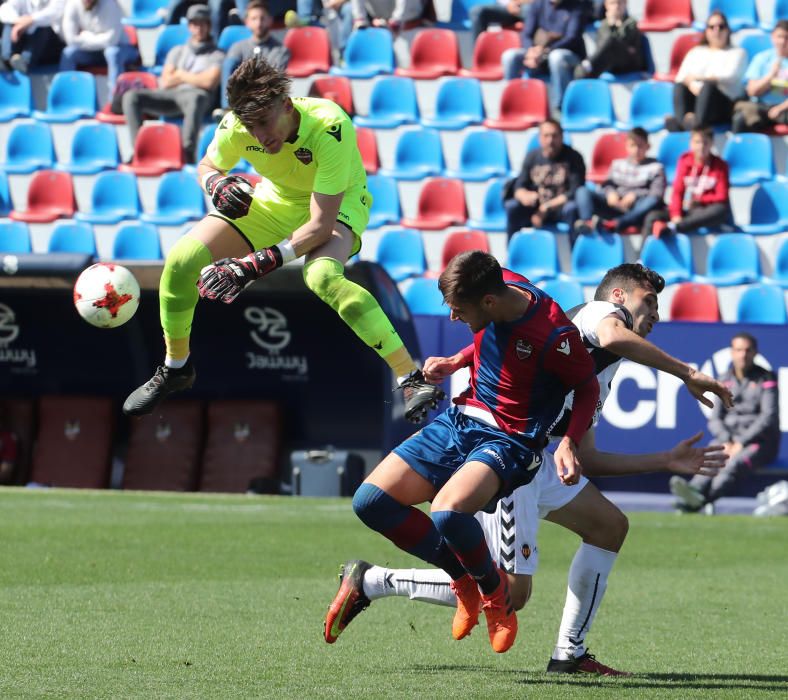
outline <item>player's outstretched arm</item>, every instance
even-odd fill
[[[461,368],[472,365],[474,347],[472,344],[450,357],[428,357],[425,361],[422,370],[423,375],[428,382],[435,384],[441,383]]]

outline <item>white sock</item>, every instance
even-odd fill
[[[569,571],[567,595],[557,642],[553,655],[554,659],[565,660],[582,656],[586,649],[584,642],[586,636],[590,629],[606,588],[608,576],[617,558],[617,553],[602,549],[586,543],[582,543],[574,558]]]
[[[189,359],[189,354],[184,358],[177,359],[168,357],[165,358],[165,366],[170,368],[177,369],[183,368]]]
[[[377,566],[373,566],[364,573],[363,586],[364,592],[370,600],[393,596],[407,597],[414,600],[452,607],[456,607],[456,599],[450,587],[451,578],[446,572],[440,569],[393,569]]]

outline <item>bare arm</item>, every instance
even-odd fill
[[[219,66],[215,66],[197,73],[192,73],[179,69],[177,71],[177,76],[181,82],[207,91],[213,90],[219,84],[221,72]]]
[[[344,193],[329,195],[317,193],[313,193],[310,202],[310,219],[304,224],[293,232],[290,240],[297,258],[305,255],[314,249],[327,242],[330,238],[337,218]]]
[[[181,84],[182,82],[179,76],[179,72],[174,65],[165,62],[159,81],[159,86],[164,89],[174,88]]]

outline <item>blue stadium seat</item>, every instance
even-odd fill
[[[0,71],[0,123],[17,118],[30,116],[32,101],[32,94],[30,78],[26,75],[15,71],[7,72]]]
[[[412,181],[435,175],[442,175],[444,167],[443,153],[439,132],[433,129],[422,128],[403,131],[400,135],[395,148],[394,164],[392,169],[379,169],[379,173],[396,179]]]
[[[414,82],[411,78],[396,76],[385,76],[376,81],[371,91],[369,111],[367,116],[355,116],[354,121],[357,126],[381,129],[390,129],[406,124],[413,124],[418,122],[419,114]]]
[[[28,226],[26,223],[18,221],[0,221],[0,253],[11,253],[18,254],[31,252],[31,241]]]
[[[354,30],[348,39],[344,53],[345,67],[332,66],[329,74],[345,76],[349,78],[371,78],[378,74],[394,72],[395,64],[395,59],[391,32],[386,28],[367,28]]]
[[[251,37],[253,32],[244,25],[228,25],[222,30],[217,43],[218,48],[226,54],[233,44]]]
[[[503,188],[506,181],[505,177],[491,181],[485,193],[482,214],[482,219],[469,219],[467,223],[469,228],[485,231],[505,231],[507,226],[506,214],[503,204]]]
[[[579,305],[584,303],[584,296],[583,289],[580,283],[574,279],[564,278],[556,278],[543,281],[539,286],[559,304],[563,310],[567,311]]]
[[[615,120],[612,99],[608,82],[597,79],[584,79],[572,81],[568,86],[563,97],[561,122],[564,130],[587,132],[600,128],[613,127]]]
[[[140,204],[136,176],[130,172],[108,171],[100,174],[96,179],[91,195],[91,212],[77,212],[74,217],[78,220],[93,224],[116,224],[125,219],[134,219],[140,216]]]
[[[412,280],[403,295],[412,315],[432,315],[449,316],[449,309],[443,302],[443,296],[438,287],[438,278],[419,277]]]
[[[480,182],[495,177],[508,175],[510,171],[506,139],[502,131],[495,130],[470,131],[462,142],[458,170],[450,170],[446,172],[446,176],[460,179],[465,181]]]
[[[724,13],[727,19],[732,32],[736,32],[742,29],[751,28],[757,28],[759,24],[756,5],[756,0],[710,0],[706,18],[714,11],[720,11]],[[705,24],[705,17],[703,21],[696,21],[693,26],[700,31],[703,31]]]
[[[771,32],[779,19],[788,17],[788,0],[777,0],[774,4],[772,19],[761,22],[761,28],[767,31]]]
[[[767,135],[759,133],[741,133],[732,135],[728,140],[721,156],[729,165],[730,181],[731,186],[748,186],[764,181],[773,179],[775,175],[775,168],[773,151],[770,139]]]
[[[662,81],[650,80],[636,84],[631,95],[629,118],[628,122],[619,126],[628,129],[635,127],[640,127],[651,133],[662,130],[665,125],[665,117],[673,114],[673,83]]]
[[[155,65],[149,69],[149,72],[160,75],[168,53],[174,47],[188,42],[190,37],[187,24],[174,24],[164,26],[156,39],[155,52]]]
[[[147,223],[127,223],[120,227],[114,240],[112,257],[116,260],[160,260],[162,256],[158,232],[155,226]]]
[[[33,117],[38,120],[53,123],[69,123],[85,117],[93,117],[96,112],[96,86],[93,74],[79,71],[65,71],[56,74],[53,80],[47,95],[47,111],[34,110]]]
[[[377,253],[377,261],[387,272],[394,281],[400,282],[410,277],[419,277],[425,274],[426,268],[426,261],[424,247],[420,231],[410,229],[392,229],[384,233],[379,242]]]
[[[643,70],[615,74],[608,72],[604,72],[599,75],[599,79],[612,83],[629,83],[638,82],[651,77],[655,72],[655,66],[654,59],[649,39],[645,31],[641,34],[642,42],[642,49],[645,60],[645,65]]]
[[[123,23],[127,25],[139,28],[153,28],[157,27],[163,23],[166,9],[169,3],[168,0],[132,0],[130,16],[122,19]]]
[[[1,168],[7,173],[26,174],[39,170],[52,168],[55,158],[53,142],[50,130],[47,124],[35,122],[24,122],[15,125],[8,136],[5,163],[0,164]]]
[[[369,220],[368,228],[377,228],[384,225],[400,223],[401,211],[397,183],[393,178],[379,174],[367,176],[367,188],[373,198],[373,202]]]
[[[755,55],[761,52],[772,48],[772,44],[770,35],[766,33],[755,33],[744,36],[738,45],[746,51],[748,59],[748,63],[751,62]]]
[[[440,86],[436,95],[435,114],[433,118],[422,118],[422,124],[425,126],[449,130],[460,130],[472,124],[480,124],[484,118],[484,110],[480,82],[476,78],[452,77],[446,79]]]
[[[145,222],[160,225],[177,225],[182,224],[190,220],[202,218],[205,214],[205,203],[203,191],[192,174],[182,171],[170,171],[161,176],[158,187],[156,198],[156,211],[152,214],[144,214],[139,218]]]
[[[530,231],[521,231],[514,234],[509,242],[507,267],[515,272],[523,275],[533,282],[555,278],[559,273],[559,266],[556,239],[554,232],[539,229]]]
[[[670,132],[665,135],[658,148],[657,159],[663,164],[668,184],[672,183],[674,179],[677,162],[680,156],[689,149],[690,132]]]
[[[571,277],[582,284],[595,285],[599,283],[606,272],[611,268],[625,262],[623,244],[620,235],[613,233],[596,233],[579,236],[574,245],[571,258]]]
[[[92,228],[89,224],[82,222],[74,222],[70,223],[61,223],[54,226],[47,249],[50,253],[55,252],[82,253],[92,255],[96,254],[95,240]]]
[[[774,274],[771,281],[779,285],[784,288],[788,288],[788,239],[784,239],[781,245],[777,252],[776,259],[774,265]]]
[[[206,154],[209,146],[215,134],[218,124],[213,123],[205,126],[202,131],[199,139],[196,158],[198,163]]]
[[[14,208],[10,193],[8,179],[7,175],[4,172],[0,171],[0,217],[6,217]]]
[[[720,235],[709,251],[708,255],[706,276],[696,281],[711,283],[717,286],[728,286],[740,284],[747,284],[757,281],[760,277],[760,270],[759,251],[754,239],[751,235],[743,233],[726,233]]]
[[[663,236],[658,239],[649,236],[645,241],[641,254],[643,264],[659,273],[665,280],[666,284],[672,284],[690,281],[693,276],[693,266],[691,242],[687,234],[677,233],[670,236]]]
[[[737,308],[737,321],[741,323],[784,324],[788,321],[785,302],[784,291],[780,286],[769,284],[756,284],[746,289],[740,298]]]
[[[118,168],[118,145],[115,129],[112,125],[99,123],[84,124],[78,128],[74,135],[71,146],[71,162],[56,167],[72,174],[95,174],[103,170]]]

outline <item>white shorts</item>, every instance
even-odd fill
[[[562,507],[574,499],[589,481],[585,477],[581,477],[578,484],[571,486],[564,485],[558,477],[552,453],[544,452],[544,460],[535,477],[530,483],[517,489],[509,496],[500,500],[494,513],[478,512],[476,517],[481,523],[492,558],[507,573],[533,575],[538,567],[538,554],[537,537],[540,519],[545,518],[547,514]]]

